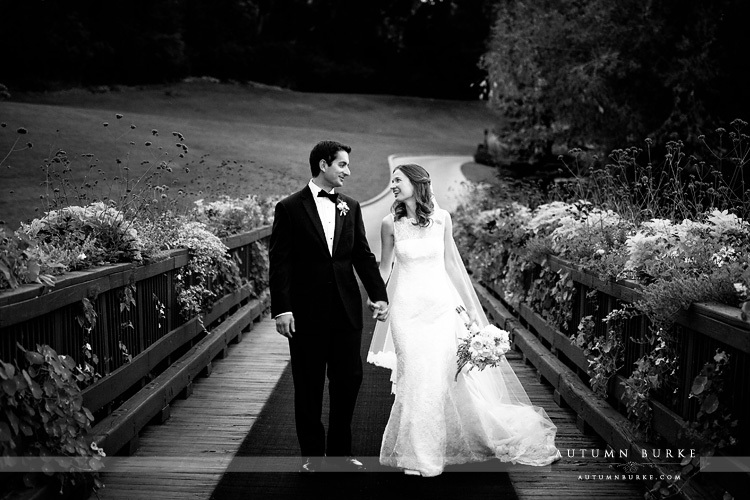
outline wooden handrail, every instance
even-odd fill
[[[649,443],[644,442],[632,430],[628,420],[607,402],[595,396],[590,388],[567,366],[547,349],[531,331],[521,325],[514,315],[482,284],[474,282],[474,287],[483,306],[494,322],[511,333],[514,348],[522,352],[525,360],[536,368],[541,379],[554,388],[554,398],[559,406],[571,408],[577,415],[577,424],[582,432],[592,429],[614,450],[626,450],[634,462],[643,463],[654,469],[656,475],[677,475],[681,471],[673,464],[659,462],[642,452],[654,447]],[[680,484],[682,497],[688,500],[695,500],[709,498],[719,498],[721,493],[699,483],[688,481]],[[660,430],[663,425],[671,425],[672,430],[679,428],[678,424],[682,422],[676,415],[657,403],[656,413],[663,419],[659,422]],[[670,431],[665,437],[676,437],[676,433]]]
[[[750,353],[750,324],[741,320],[741,314],[738,308],[713,302],[699,302],[692,305],[689,310],[679,312],[675,318],[676,323],[698,331],[707,336],[746,353]],[[548,256],[547,261],[553,271],[570,272],[574,281],[626,302],[635,303],[642,299],[639,284],[627,281],[603,281],[597,276],[587,271],[579,269],[573,264],[556,256]]]
[[[67,273],[57,281],[55,287],[51,289],[39,284],[26,284],[0,294],[0,329],[32,319],[57,309],[111,289],[124,286],[133,281],[140,281],[185,266],[188,261],[188,249],[174,249],[161,254],[162,259],[157,262],[144,265],[130,263],[102,266],[83,271]],[[264,226],[244,233],[230,236],[222,240],[231,250],[258,241],[270,235],[271,226]]]

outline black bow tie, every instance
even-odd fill
[[[328,193],[323,190],[320,190],[317,195],[317,197],[325,197],[332,201],[335,204],[337,201],[337,194],[335,193]]]

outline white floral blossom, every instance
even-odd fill
[[[47,212],[43,217],[35,219],[30,224],[21,224],[19,231],[34,239],[52,239],[52,246],[49,250],[54,253],[54,257],[58,257],[64,247],[68,253],[67,262],[76,266],[76,262],[91,257],[91,262],[98,262],[101,255],[106,259],[119,258],[124,255],[128,261],[142,261],[141,251],[143,244],[132,224],[126,220],[123,212],[101,202],[96,202],[86,206],[69,206]],[[44,260],[54,260],[54,258],[46,259],[46,248],[39,248]],[[113,233],[118,236],[113,239]]]
[[[541,205],[534,210],[532,219],[526,224],[526,228],[537,234],[543,227],[550,226],[554,229],[559,223],[560,219],[577,210],[576,206],[558,201],[547,204]]]
[[[734,214],[730,214],[727,210],[722,211],[714,210],[709,215],[707,218],[707,222],[711,224],[711,234],[716,237],[721,237],[726,233],[737,232],[735,233],[747,232],[750,228],[750,224]]]
[[[721,267],[726,263],[730,263],[736,261],[738,257],[736,252],[734,248],[725,246],[722,246],[719,251],[713,254],[711,259],[713,263],[719,267]]]
[[[257,195],[249,195],[244,198],[232,198],[228,196],[223,196],[207,204],[204,199],[195,200],[194,205],[194,214],[197,220],[206,224],[210,230],[220,236],[226,236],[253,228],[271,224],[273,220],[274,208],[282,196],[274,196],[263,198]]]
[[[349,209],[348,205],[345,201],[341,200],[340,200],[337,205],[337,209],[339,210],[339,214],[340,216],[344,216],[348,213]]]
[[[457,351],[457,359],[458,369],[456,375],[456,379],[464,367],[468,365],[469,369],[476,368],[481,371],[486,367],[496,366],[510,348],[509,333],[490,324],[480,329],[475,322],[470,320],[463,306],[459,306],[456,310],[464,323],[468,331],[466,335],[460,339]]]

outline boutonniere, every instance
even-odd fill
[[[338,202],[337,207],[340,212],[339,214],[340,216],[344,216],[348,213],[349,209],[348,204],[344,201],[342,200]]]

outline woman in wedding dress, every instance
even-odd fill
[[[495,458],[508,462],[532,465],[547,465],[561,457],[554,443],[556,428],[542,408],[533,406],[504,356],[499,366],[480,371],[464,368],[456,381],[458,337],[466,333],[466,328],[455,308],[462,304],[481,329],[488,323],[453,241],[451,219],[448,212],[437,207],[431,190],[429,173],[419,165],[407,164],[394,168],[391,185],[395,200],[391,213],[383,219],[381,230],[382,245],[380,271],[386,283],[391,306],[389,321],[378,323],[368,355],[368,362],[391,369],[395,399],[382,441],[380,456],[381,464],[402,469],[408,474],[435,476],[441,474],[447,465],[486,461]]]

